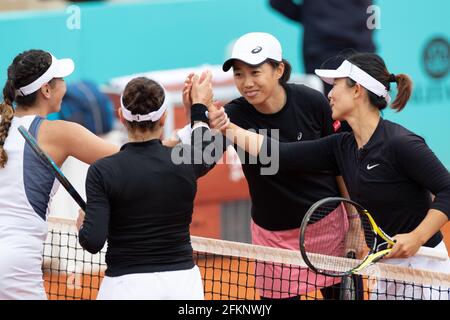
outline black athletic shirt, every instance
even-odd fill
[[[180,164],[172,159],[173,154],[187,156],[198,146],[202,149],[208,144],[208,139],[201,141],[201,136],[194,148],[188,145],[179,145],[174,149],[163,146],[159,139],[136,143],[126,143],[117,154],[101,159],[91,165],[88,171],[86,183],[87,203],[85,219],[79,234],[79,241],[83,248],[92,253],[99,252],[107,239],[108,243],[106,257],[106,276],[118,276],[126,274],[181,270],[189,269],[194,266],[189,228],[192,219],[193,203],[197,190],[196,179],[206,173],[207,166],[200,161],[186,161]],[[193,130],[208,131],[205,127]]]
[[[415,229],[422,221],[430,208],[440,210],[450,217],[450,175],[448,171],[429,148],[423,139],[399,125],[386,120],[381,119],[371,138],[364,147],[359,149],[352,133],[345,133],[337,134],[315,141],[300,143],[283,143],[279,144],[280,166],[284,168],[307,168],[317,170],[327,169],[342,174],[352,200],[356,201],[369,210],[377,223],[386,233],[392,236],[403,233],[408,233]],[[438,232],[424,245],[432,247],[436,246],[442,239],[442,234]],[[270,149],[274,147],[277,142],[270,140],[269,145],[265,137],[264,146]],[[435,195],[435,199],[432,203],[430,192]]]
[[[247,180],[252,203],[251,213],[253,221],[259,226],[272,231],[287,230],[299,227],[305,213],[313,203],[325,197],[338,196],[339,194],[335,175],[329,172],[309,171],[304,171],[281,168],[276,175],[261,175],[261,167],[268,167],[272,165],[249,164],[249,155],[235,146],[241,159],[243,171]],[[286,142],[312,140],[327,136],[333,133],[331,110],[327,99],[319,92],[303,85],[289,84],[285,86],[287,96],[286,105],[276,114],[263,114],[258,111],[242,97],[232,101],[225,106],[226,112],[232,122],[245,129],[279,129],[279,141]],[[271,136],[270,130],[267,135]]]

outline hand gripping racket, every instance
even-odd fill
[[[43,162],[53,173],[59,181],[68,192],[73,199],[77,202],[81,209],[85,210],[86,204],[83,199],[64,175],[60,169],[51,158],[51,157],[42,150],[39,146],[37,142],[27,130],[21,125],[18,129],[21,134],[32,149],[36,154]]]
[[[323,199],[313,204],[306,214],[301,224],[300,243],[301,254],[307,265],[315,272],[331,276],[341,277],[355,273],[382,258],[391,251],[395,241],[378,226],[369,212],[359,204],[348,199],[336,197]],[[422,246],[416,254],[422,256],[443,260],[448,259],[447,252]],[[354,252],[355,259],[348,259],[348,252]]]

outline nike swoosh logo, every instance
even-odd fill
[[[370,170],[380,165],[381,164],[376,164],[371,166],[371,165],[368,164],[367,166],[367,170]]]

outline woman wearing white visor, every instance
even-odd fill
[[[44,119],[48,114],[59,111],[66,88],[63,78],[71,74],[75,68],[72,59],[58,59],[49,53],[41,50],[28,50],[16,56],[8,69],[8,77],[3,91],[4,101],[0,106],[0,259],[0,299],[47,299],[43,284],[42,261],[43,244],[47,235],[46,219],[51,198],[56,191],[58,185],[53,174],[44,165],[25,142],[17,130],[20,125],[24,126],[37,140],[40,145],[55,161],[60,167],[69,155],[87,163],[91,163],[100,158],[118,152],[118,147],[105,142],[78,124],[64,121],[48,121]]]
[[[325,169],[339,172],[343,175],[350,197],[373,213],[378,225],[389,235],[395,235],[396,243],[385,262],[442,272],[450,272],[450,260],[442,261],[425,258],[414,255],[422,245],[442,250],[446,250],[440,230],[448,220],[450,215],[450,173],[429,148],[422,138],[398,124],[382,119],[380,111],[387,107],[391,100],[389,94],[391,83],[397,83],[398,94],[391,107],[399,112],[404,108],[412,92],[412,83],[409,77],[403,74],[395,75],[390,73],[381,57],[375,54],[356,54],[349,58],[336,70],[316,70],[316,74],[334,87],[329,94],[334,120],[346,120],[353,129],[353,133],[341,133],[314,141],[279,144],[280,168]],[[413,299],[448,299],[448,291],[425,288],[420,288],[399,284],[386,285],[385,283],[378,286],[376,299],[393,299],[397,296]],[[254,155],[258,154],[262,147],[275,147],[274,141],[268,140],[260,135],[246,131],[232,124],[220,128],[226,131],[227,136],[239,144],[245,137],[252,142],[241,146]],[[216,127],[226,119],[226,114],[210,120],[211,127]],[[432,201],[431,193],[436,196]]]
[[[150,79],[139,76],[128,83],[121,98],[120,118],[127,130],[130,142],[124,145],[119,153],[96,162],[89,169],[86,182],[87,203],[85,218],[80,210],[79,224],[80,228],[79,237],[80,244],[91,253],[96,253],[103,248],[105,241],[108,240],[106,259],[107,268],[97,299],[162,299],[194,300],[203,299],[203,288],[200,272],[193,260],[193,251],[190,241],[189,227],[192,220],[193,203],[196,192],[196,180],[210,168],[198,158],[180,164],[173,155],[191,155],[201,157],[203,153],[199,151],[208,145],[208,139],[202,140],[203,133],[207,134],[209,128],[203,124],[197,125],[193,119],[194,125],[192,130],[197,149],[184,144],[172,149],[162,145],[160,138],[162,134],[166,117],[167,99],[162,86]],[[193,79],[192,96],[195,108],[199,104],[205,107],[212,101],[211,76],[209,72],[203,80]]]

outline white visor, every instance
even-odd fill
[[[120,97],[120,101],[122,113],[123,117],[128,121],[133,122],[137,122],[150,121],[155,122],[159,120],[167,109],[169,104],[170,104],[169,100],[170,100],[163,86],[160,84],[164,91],[165,95],[164,101],[162,105],[158,110],[150,112],[150,113],[142,115],[138,114],[132,114],[132,112],[125,107],[123,103],[123,93]]]
[[[21,96],[25,96],[33,93],[40,89],[43,85],[47,83],[54,78],[63,78],[69,76],[73,72],[75,68],[73,60],[69,58],[63,59],[58,59],[51,54],[52,61],[50,67],[37,79],[31,83],[25,86],[18,89],[17,94]]]
[[[385,86],[380,82],[361,69],[357,66],[351,63],[346,59],[336,70],[324,69],[316,69],[315,72],[323,81],[331,85],[333,85],[335,79],[340,78],[349,78],[353,80],[358,83],[371,92],[375,94],[380,97],[383,97],[387,102],[389,104],[391,100],[389,93]]]

